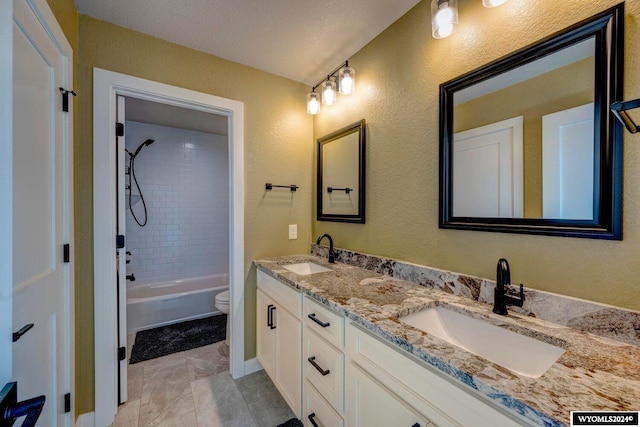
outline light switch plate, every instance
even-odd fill
[[[294,240],[292,239],[297,239],[297,225],[295,224],[290,224],[289,226],[289,230],[288,235],[289,239]]]

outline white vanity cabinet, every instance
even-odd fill
[[[258,271],[257,286],[257,357],[274,384],[297,417],[301,417],[301,364],[302,344],[302,323],[300,319],[302,310],[302,294],[261,271]]]
[[[492,403],[472,389],[440,372],[393,345],[364,329],[311,298],[261,271],[257,273],[257,357],[277,388],[296,416],[308,427],[426,427],[469,426],[513,427],[532,424],[522,417]]]
[[[367,426],[371,427],[392,425],[400,427],[425,426],[471,426],[512,427],[516,425],[530,425],[527,420],[514,413],[509,413],[484,400],[471,389],[431,369],[359,327],[349,322],[346,327],[347,379],[346,383],[347,395],[347,424],[351,427]],[[397,417],[397,422],[390,424],[384,422],[386,416]],[[385,415],[386,411],[395,413]]]

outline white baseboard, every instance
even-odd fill
[[[76,422],[75,427],[95,427],[95,413],[93,412],[89,412],[91,413],[86,413],[82,414],[77,418]]]
[[[257,372],[263,369],[262,365],[261,364],[256,357],[245,361],[244,370],[244,374],[247,375]]]

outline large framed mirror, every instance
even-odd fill
[[[317,219],[323,221],[329,221],[359,223],[365,223],[365,121],[364,119],[318,139],[317,190]]]
[[[446,228],[622,240],[622,126],[610,112],[609,106],[622,98],[623,78],[624,2],[591,18],[440,86],[440,201],[439,226]]]

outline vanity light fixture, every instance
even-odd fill
[[[431,3],[432,31],[432,36],[437,39],[444,38],[452,34],[454,25],[458,23],[458,13],[457,0],[432,0]]]
[[[312,91],[307,96],[307,112],[312,115],[320,113],[320,98],[322,103],[329,106],[335,104],[337,100],[337,91],[344,95],[348,95],[354,92],[355,86],[355,70],[349,66],[348,61],[346,61],[326,76],[328,77],[312,87]],[[321,87],[321,93],[319,94],[315,91],[317,87]]]
[[[483,0],[483,2],[482,2],[484,7],[491,8],[499,6],[505,3],[508,0]]]

